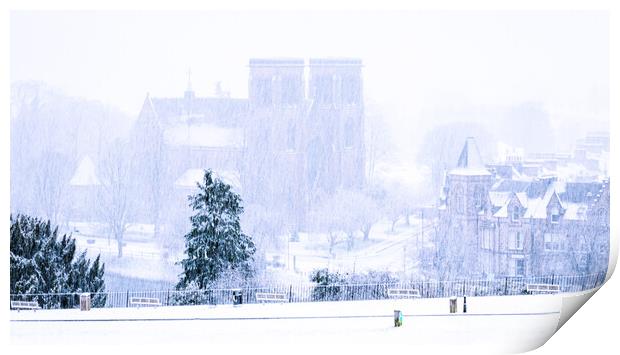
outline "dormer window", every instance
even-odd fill
[[[519,208],[517,207],[515,207],[512,209],[511,220],[514,222],[518,221],[519,217],[520,217],[519,212]]]
[[[560,212],[558,208],[557,207],[553,207],[551,210],[551,223],[559,223],[560,217]]]

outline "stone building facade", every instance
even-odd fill
[[[474,139],[468,137],[456,167],[447,174],[444,188],[441,198],[437,243],[448,263],[448,274],[453,277],[482,277],[570,275],[604,273],[607,269],[609,257],[609,180],[582,182],[559,181],[556,177],[550,176],[521,180],[503,178],[490,172],[482,162]]]
[[[295,58],[258,59],[249,60],[248,98],[212,97],[197,97],[189,84],[183,98],[155,98],[147,95],[133,131],[132,139],[143,157],[153,157],[153,164],[143,167],[143,171],[162,172],[161,189],[172,188],[181,177],[187,177],[190,172],[209,168],[226,176],[233,176],[238,183],[237,190],[246,202],[260,204],[269,210],[281,213],[291,229],[296,230],[303,226],[309,209],[317,196],[334,192],[338,188],[358,188],[364,185],[364,114],[361,60],[342,58],[304,60]],[[145,188],[144,195],[152,195],[153,188]],[[146,181],[151,174],[145,174]]]

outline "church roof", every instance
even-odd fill
[[[166,143],[171,146],[184,146],[208,148],[241,148],[243,145],[243,131],[239,128],[234,128],[224,127],[212,124],[189,124],[181,123],[164,130],[164,139]]]
[[[202,183],[205,169],[192,168],[187,170],[174,182],[174,186],[178,188],[191,189],[195,188],[197,183]],[[213,171],[214,176],[230,186],[236,192],[241,192],[241,185],[239,173],[231,170],[219,170],[217,171]]]
[[[178,118],[192,118],[196,120],[215,121],[229,121],[232,117],[234,121],[240,117],[247,114],[248,106],[248,100],[244,99],[221,97],[196,97],[194,98],[151,98],[153,108],[160,120],[164,120],[169,121]],[[226,122],[230,124],[235,124],[236,122]]]

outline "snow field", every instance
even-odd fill
[[[175,343],[225,344],[246,343],[269,344],[309,344],[313,343],[348,344],[399,344],[421,348],[447,348],[507,352],[527,351],[541,345],[555,332],[560,315],[562,296],[507,296],[503,297],[471,297],[467,298],[468,314],[449,315],[449,302],[447,298],[431,299],[331,302],[205,306],[186,306],[147,308],[94,309],[88,312],[76,310],[11,311],[11,341],[14,345],[45,344],[53,345],[68,344],[98,344],[102,343],[125,344],[166,344]],[[404,322],[401,328],[393,328],[393,312],[396,308],[404,312]],[[462,313],[462,298],[459,298],[458,311]]]

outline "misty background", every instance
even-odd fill
[[[81,208],[67,195],[68,184],[85,156],[92,158],[100,179],[104,179],[102,162],[116,162],[115,169],[108,165],[107,171],[130,170],[119,156],[136,160],[120,143],[128,140],[146,97],[182,97],[190,81],[196,96],[248,97],[248,59],[266,57],[350,57],[362,59],[366,179],[400,191],[417,205],[435,205],[441,187],[441,173],[454,166],[466,136],[475,136],[485,163],[502,160],[501,149],[522,150],[524,154],[549,153],[572,153],[576,141],[591,131],[609,132],[609,22],[605,12],[488,12],[269,12],[70,12],[11,12],[11,211],[26,211],[63,223],[63,211]],[[129,212],[121,217],[123,224],[131,219],[131,212],[145,206],[125,206],[123,201],[101,201],[102,208],[119,203]],[[133,238],[158,232],[134,225]],[[113,185],[122,178],[110,173],[103,185]],[[97,230],[96,226],[88,226],[93,234],[115,234],[110,230]],[[131,262],[117,261],[121,266],[110,265],[111,274]],[[250,210],[250,217],[260,221],[260,209]],[[286,247],[281,241],[273,247],[281,250]],[[178,213],[177,219],[186,219],[188,214]],[[141,263],[143,270],[155,264]],[[175,234],[184,235],[181,227]]]
[[[458,12],[224,12],[13,12],[11,16],[11,82],[30,80],[42,81],[70,96],[98,101],[125,114],[123,121],[136,119],[146,92],[158,97],[178,97],[187,85],[187,71],[191,69],[192,85],[197,94],[205,96],[214,93],[217,82],[234,97],[247,97],[247,59],[253,57],[355,57],[363,59],[364,90],[367,108],[376,103],[390,135],[395,138],[394,153],[409,163],[422,144],[425,133],[434,126],[455,121],[476,123],[504,138],[512,135],[507,121],[533,110],[538,118],[533,118],[550,137],[527,142],[537,145],[525,149],[570,150],[570,145],[585,130],[608,130],[609,82],[608,16],[602,12]],[[514,145],[526,143],[513,137]],[[523,127],[531,127],[522,116]]]

